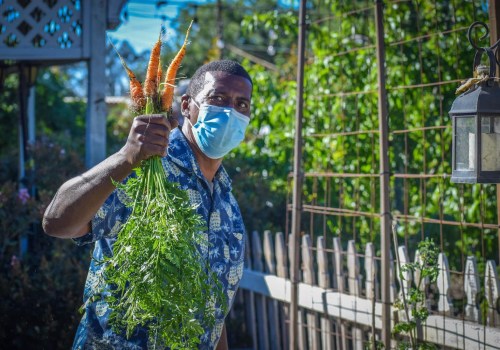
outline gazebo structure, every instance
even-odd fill
[[[105,158],[105,124],[106,116],[105,93],[105,70],[106,30],[115,29],[120,23],[120,13],[127,0],[2,0],[0,4],[0,84],[7,74],[14,72],[19,73],[21,154],[20,177],[24,171],[23,164],[29,157],[27,153],[29,119],[34,120],[33,108],[28,108],[33,97],[33,88],[38,67],[86,61],[88,68],[88,83],[86,127],[86,164],[89,168]],[[32,179],[27,177],[32,186]]]

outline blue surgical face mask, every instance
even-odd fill
[[[223,157],[243,141],[246,128],[249,123],[249,117],[238,112],[233,108],[216,106],[203,103],[200,107],[194,102],[199,109],[198,120],[194,125],[190,122],[192,131],[196,142],[201,151],[208,157],[212,159],[218,159]]]

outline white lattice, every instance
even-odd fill
[[[0,0],[0,58],[23,59],[28,59],[36,60],[46,58],[80,58],[83,44],[82,36],[84,25],[84,19],[81,0]]]

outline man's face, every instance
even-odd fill
[[[207,72],[205,75],[205,81],[203,89],[196,96],[192,96],[189,100],[183,98],[183,103],[184,115],[188,114],[193,125],[196,124],[199,112],[197,105],[199,106],[204,103],[224,107],[231,107],[242,114],[246,116],[250,117],[250,110],[252,87],[250,81],[242,77],[218,71],[216,72]],[[196,105],[193,101],[193,98],[196,102]]]

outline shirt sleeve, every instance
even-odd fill
[[[129,217],[131,210],[124,203],[126,200],[126,194],[120,189],[116,189],[107,199],[92,219],[91,224],[91,231],[83,236],[73,239],[76,244],[80,246],[93,243],[104,238],[112,238],[116,237],[122,225]]]
[[[242,216],[238,203],[235,198],[233,194],[231,192],[230,197],[230,203],[232,208],[233,214],[233,227],[235,231],[240,232],[244,235],[246,235],[246,231],[243,220]]]

